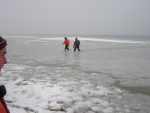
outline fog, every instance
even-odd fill
[[[0,0],[0,35],[150,35],[150,0]]]

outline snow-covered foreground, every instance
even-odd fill
[[[68,67],[53,67],[52,72],[45,68],[46,67],[38,66],[34,66],[36,67],[22,65],[12,64],[8,64],[4,66],[6,67],[2,70],[1,82],[2,80],[5,85],[6,83],[7,91],[7,96],[5,96],[8,106],[11,112],[12,113],[128,113],[132,112],[132,108],[134,105],[133,109],[138,111],[138,109],[144,108],[143,106],[138,104],[139,103],[131,103],[131,101],[127,100],[123,100],[124,95],[125,97],[126,92],[116,88],[108,88],[101,86],[97,86],[93,84],[92,84],[88,81],[71,78],[69,78],[63,77],[65,73],[71,73],[72,69]],[[29,72],[33,74],[31,79],[26,80],[20,75],[25,74],[29,74]],[[77,73],[80,74],[86,74],[84,73]],[[137,108],[135,108],[136,105]]]

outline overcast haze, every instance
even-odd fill
[[[150,35],[150,0],[0,0],[0,35]]]

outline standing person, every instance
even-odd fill
[[[3,39],[0,35],[0,72],[3,67],[5,63],[6,65],[7,61],[7,60],[5,56],[7,52],[6,49],[6,47],[7,43],[5,39]],[[4,85],[0,85],[0,113],[10,113],[5,102],[4,97],[6,94],[6,89]]]
[[[74,52],[75,52],[77,47],[78,51],[80,51],[79,45],[80,47],[80,40],[79,42],[78,38],[75,38],[74,44],[73,49],[74,47]]]
[[[68,37],[63,38],[65,39],[63,43],[64,45],[65,43],[65,52],[67,48],[68,52],[69,50],[70,41],[66,38]]]

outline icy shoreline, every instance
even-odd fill
[[[101,86],[99,86],[92,84],[88,81],[72,78],[65,78],[63,74],[68,73],[72,73],[71,68],[67,67],[63,68],[61,67],[57,67],[53,68],[53,71],[50,71],[45,68],[41,66],[35,67],[20,65],[8,64],[3,71],[4,76],[1,77],[1,79],[6,86],[8,91],[6,98],[11,113],[21,112],[22,113],[78,113],[135,113],[136,109],[141,111],[139,113],[148,109],[141,105],[135,101],[130,102],[132,101],[128,98],[127,100],[127,92],[119,89],[119,88],[108,88]],[[25,72],[34,74],[31,80],[26,80],[19,75]],[[75,73],[81,76],[86,73]]]

